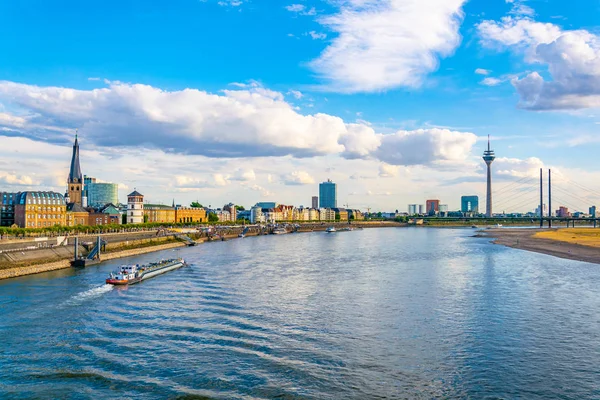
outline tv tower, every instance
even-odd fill
[[[484,151],[483,158],[487,166],[487,185],[486,208],[486,216],[491,219],[492,216],[492,195],[491,172],[491,163],[495,160],[495,156],[494,152],[490,147],[490,137],[488,134],[488,145],[487,150]]]

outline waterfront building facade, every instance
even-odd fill
[[[596,218],[596,206],[591,206],[589,209],[589,214],[591,218]]]
[[[255,206],[262,208],[260,209],[264,209],[266,208],[268,209],[277,207],[277,203],[275,202],[257,202]]]
[[[71,227],[79,225],[89,225],[89,217],[90,213],[84,208],[80,205],[72,202],[67,204],[66,209],[67,210],[66,215],[66,225]]]
[[[346,209],[342,208],[337,208],[337,207],[332,209],[334,213],[334,218],[335,220],[344,221],[348,221],[348,212]]]
[[[14,223],[20,227],[25,228],[43,228],[66,224],[66,206],[64,197],[60,194],[55,192],[35,191],[17,192],[16,201],[14,208]]]
[[[175,222],[182,223],[188,223],[197,222],[201,223],[207,221],[207,214],[205,209],[200,207],[193,207],[175,206]]]
[[[79,155],[79,147],[77,135],[76,134],[75,139],[73,147],[72,157],[69,175],[68,174],[67,191],[68,203],[75,203],[83,207],[83,180],[80,166]]]
[[[154,204],[144,204],[144,214],[148,223],[174,223],[176,220],[176,211],[174,207],[164,205]]]
[[[320,208],[319,210],[320,220],[323,221],[335,221],[335,217],[336,215],[334,210],[330,208]]]
[[[568,207],[560,206],[556,213],[556,216],[560,218],[565,218],[570,217],[570,213],[569,212]]]
[[[360,210],[356,209],[348,209],[348,218],[351,220],[364,220],[364,216],[362,212]]]
[[[425,213],[424,210],[424,205],[420,204],[419,206],[418,204],[418,213],[419,215],[423,215]]]
[[[320,220],[319,213],[319,211],[317,207],[314,207],[309,210],[309,221],[316,221]]]
[[[143,195],[136,190],[128,195],[127,212],[127,224],[139,224],[144,222],[144,212]]]
[[[262,208],[258,206],[255,206],[251,208],[250,213],[250,222],[254,224],[258,223],[262,223],[266,221],[262,212]]]
[[[462,213],[471,214],[475,215],[479,213],[479,200],[478,196],[474,195],[469,195],[471,196],[462,196],[461,199],[461,211]]]
[[[440,204],[439,207],[439,215],[443,217],[447,217],[448,216],[449,206],[446,204]]]
[[[229,213],[229,221],[235,222],[237,219],[237,210],[234,203],[229,203],[223,207],[223,210]]]
[[[333,183],[329,178],[327,182],[323,182],[319,184],[319,208],[337,208],[337,184]]]

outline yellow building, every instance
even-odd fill
[[[144,206],[144,215],[147,223],[174,223],[176,220],[176,208],[164,205],[146,204]]]
[[[89,225],[89,212],[78,204],[76,203],[68,203],[66,209],[67,207],[66,218],[66,225],[68,226],[85,225]]]
[[[33,191],[29,192],[21,192],[16,195],[16,203],[14,206],[14,221],[19,227],[26,228],[42,228],[60,225],[66,225],[66,207],[63,196],[58,193],[52,192],[40,192]]]
[[[178,206],[175,209],[175,222],[180,223],[203,222],[207,222],[207,216],[205,208],[190,207],[186,207]]]

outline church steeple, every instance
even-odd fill
[[[79,147],[77,133],[75,136],[75,141],[73,146],[73,150],[70,170],[69,177],[69,183],[82,183],[82,175],[80,166],[79,155]]]
[[[79,147],[77,134],[76,132],[73,148],[70,170],[68,178],[68,188],[67,192],[68,194],[69,202],[79,204],[81,207],[83,204],[82,200],[83,182],[82,175],[80,166],[79,153]]]

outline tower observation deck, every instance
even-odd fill
[[[483,158],[487,166],[487,184],[486,207],[486,215],[488,218],[492,217],[492,195],[491,172],[491,164],[495,159],[495,155],[494,151],[490,147],[490,138],[488,134],[488,143],[487,150],[484,151]]]

